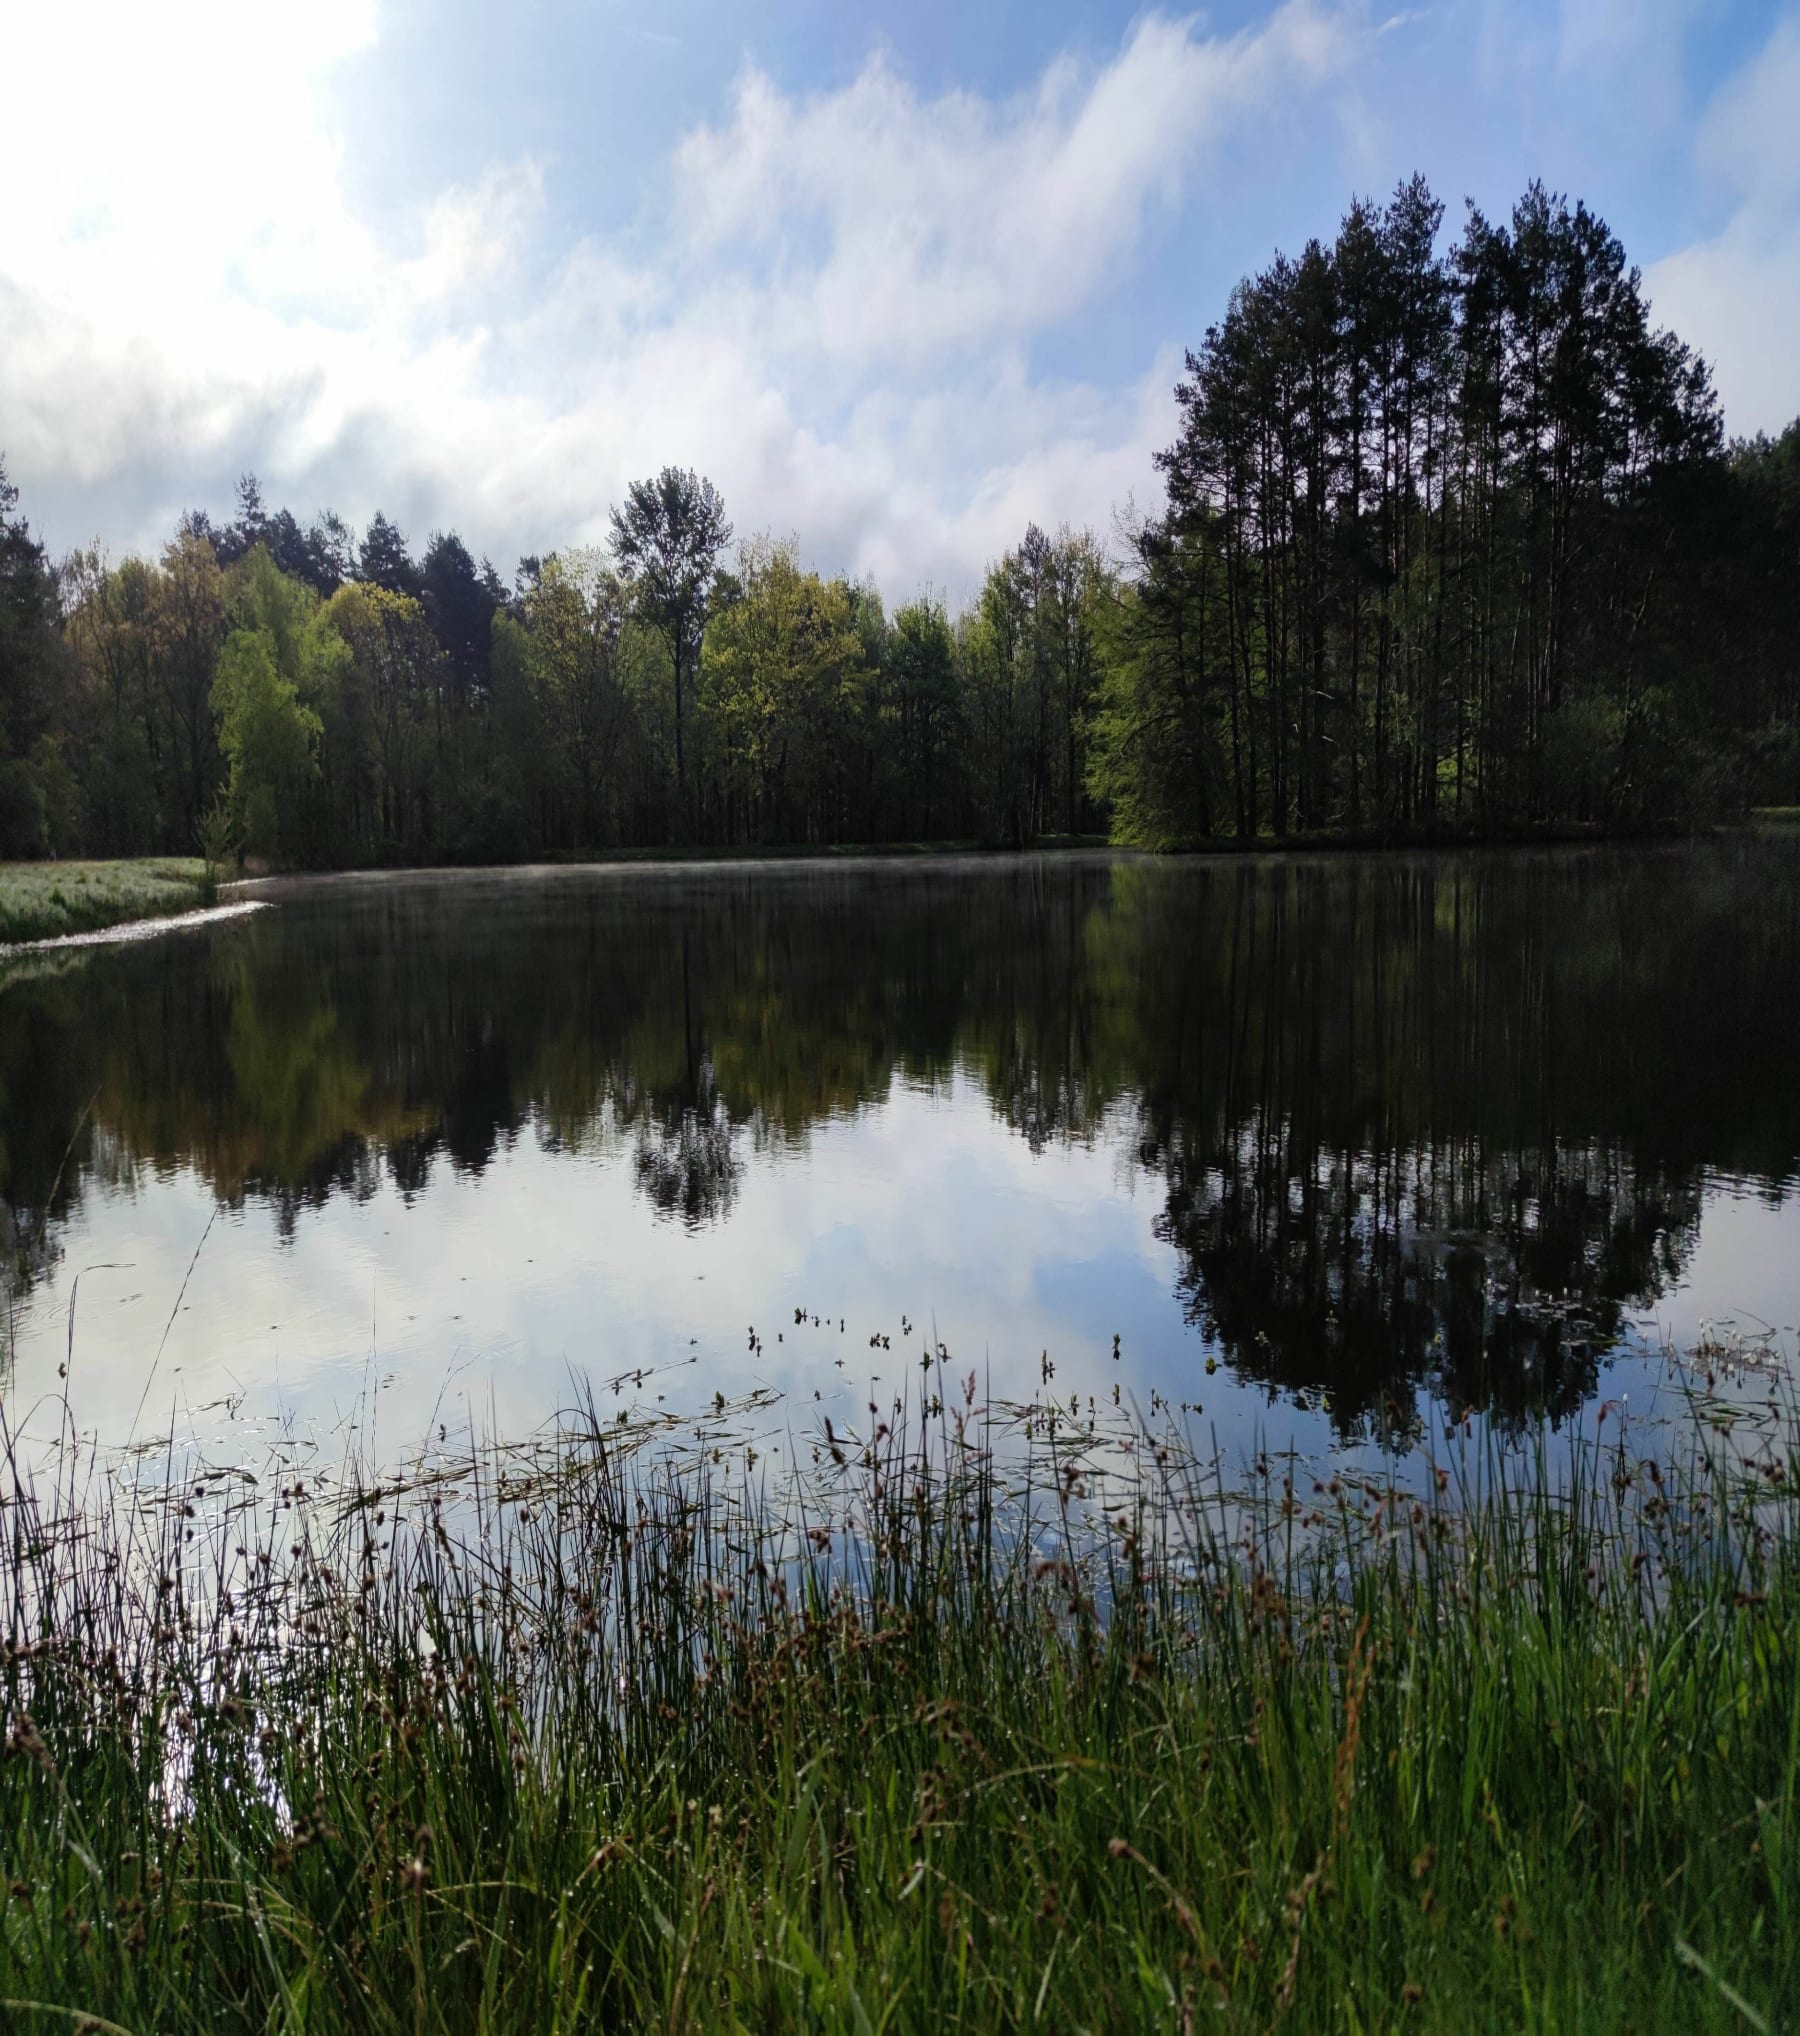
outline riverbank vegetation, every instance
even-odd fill
[[[802,1436],[803,1489],[767,1481],[768,1409],[725,1410],[634,1458],[629,1420],[588,1413],[529,1454],[435,1462],[411,1479],[360,1490],[218,1468],[34,1488],[14,1464],[6,1478],[1,1812],[8,1835],[0,1987],[10,2027],[115,2029],[1032,2028],[1773,2030],[1800,2011],[1800,1617],[1795,1422],[1765,1379],[1740,1374],[1679,1433],[1541,1430],[1517,1452],[1451,1430],[1408,1482],[1261,1460],[1233,1488],[1169,1425],[1111,1435],[1048,1403],[988,1423],[952,1366],[926,1359],[927,1414]]]
[[[123,862],[71,862],[0,863],[0,946],[91,931],[138,919],[162,917],[200,908],[214,901],[217,887],[205,861],[188,858],[150,858]]]
[[[735,533],[711,482],[676,468],[632,485],[600,543],[522,559],[509,579],[446,528],[415,550],[380,512],[360,538],[331,511],[305,525],[246,479],[229,520],[193,510],[156,557],[46,556],[0,475],[0,855],[230,852],[310,866],[497,860],[625,846],[975,839],[1012,843],[1100,831],[1139,844],[1667,826],[1800,796],[1800,432],[1727,445],[1705,365],[1654,323],[1637,272],[1600,218],[1534,184],[1503,222],[1471,209],[1456,233],[1418,179],[1242,284],[1188,360],[1162,501],[1105,533],[1027,528],[959,613],[927,591],[890,610],[872,584],[810,570],[793,538]]]

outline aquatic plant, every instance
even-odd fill
[[[793,1437],[772,1401],[645,1423],[584,1408],[525,1450],[435,1450],[404,1477],[357,1483],[161,1461],[111,1469],[70,1448],[34,1478],[11,1451],[3,1498],[0,1998],[11,2027],[297,2030],[667,2028],[1775,2029],[1800,2012],[1800,1870],[1792,1833],[1800,1735],[1800,1427],[1778,1389],[1711,1398],[1678,1437],[1602,1425],[1517,1448],[1452,1429],[1438,1452],[1379,1476],[1312,1473],[1274,1454],[1229,1478],[1166,1409],[1107,1431],[1050,1405],[991,1412],[939,1363],[922,1404]],[[805,1469],[773,1476],[771,1436]]]

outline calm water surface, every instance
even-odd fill
[[[1667,1393],[1655,1349],[1723,1316],[1783,1330],[1800,1318],[1800,843],[1742,841],[1651,850],[1154,863],[1105,857],[570,871],[309,882],[250,919],[14,965],[0,981],[0,1387],[13,1429],[55,1431],[65,1362],[74,1423],[113,1442],[179,1425],[226,1441],[271,1428],[406,1451],[445,1421],[521,1434],[592,1383],[642,1369],[625,1398],[679,1407],[769,1384],[805,1406],[860,1408],[916,1384],[928,1335],[1003,1394],[1196,1403],[1227,1447],[1389,1448],[1466,1409],[1506,1423],[1542,1401],[1566,1417],[1607,1396]]]

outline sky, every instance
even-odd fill
[[[201,0],[0,0],[8,69],[6,190],[0,201],[0,454],[53,553],[98,540],[113,556],[158,548],[186,507],[228,513],[241,472],[304,519],[330,505],[360,528],[379,507],[414,541],[451,526],[510,578],[517,557],[598,541],[628,481],[674,463],[713,477],[741,535],[795,536],[807,563],[874,579],[892,601],[928,588],[958,602],[1031,521],[1109,529],[1160,499],[1152,454],[1174,437],[1176,376],[1241,275],[1334,229],[1349,201],[1423,172],[1457,225],[1466,200],[1503,215],[1533,176],[1599,210],[1643,269],[1654,313],[1712,361],[1730,432],[1778,431],[1800,406],[1800,0],[1309,0],[1150,13],[1090,0],[667,0],[657,9],[607,0],[315,0],[293,11]]]

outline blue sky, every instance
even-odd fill
[[[1590,201],[1645,270],[1656,313],[1713,359],[1731,430],[1779,429],[1800,407],[1800,6],[1718,0],[1376,0],[1144,12],[1082,0],[959,6],[675,0],[659,8],[526,0],[505,11],[470,0],[315,0],[303,11],[69,0],[14,27],[9,202],[0,225],[0,448],[54,549],[99,538],[115,553],[159,543],[184,505],[225,507],[242,468],[303,515],[329,503],[360,524],[379,505],[416,539],[450,523],[509,572],[517,554],[599,539],[625,481],[673,460],[713,474],[742,532],[792,533],[821,568],[873,574],[892,600],[929,583],[958,600],[1030,520],[1095,526],[1157,498],[1151,454],[1172,435],[1174,373],[1241,273],[1334,227],[1348,200],[1421,170],[1458,220],[1464,197],[1503,212],[1532,175]]]

